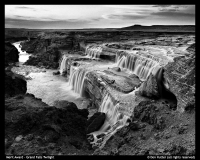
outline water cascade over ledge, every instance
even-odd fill
[[[129,119],[133,112],[135,106],[128,101],[122,102],[124,100],[117,100],[110,95],[109,91],[104,94],[99,107],[98,111],[106,114],[106,118],[104,123],[99,130],[88,134],[88,139],[94,148],[95,147],[100,149],[104,147],[106,141],[120,129],[128,124],[127,120]],[[162,93],[162,89],[163,77],[162,79],[163,70],[162,65],[168,61],[157,56],[147,53],[142,54],[134,51],[130,52],[124,52],[118,51],[120,52],[116,52],[116,59],[114,65],[123,68],[129,72],[133,73],[138,76],[140,80],[144,81],[148,78],[150,74],[153,74],[156,78],[158,84],[159,92]],[[70,65],[70,72],[68,84],[70,85],[72,90],[80,96],[84,97],[85,86],[85,82],[86,76],[88,72],[96,69],[100,71],[100,66],[97,67],[83,63],[85,65],[76,66]],[[102,46],[91,45],[93,46],[87,46],[85,53],[86,57],[93,59],[100,58],[102,51]],[[62,74],[67,67],[66,61],[68,56],[63,56],[60,67],[60,73]],[[135,96],[135,91],[139,91],[139,87],[132,92],[122,96],[128,97],[129,95],[132,100]],[[109,68],[113,66],[113,64],[109,64]]]
[[[103,148],[107,140],[113,135],[121,128],[127,125],[128,125],[128,123],[127,121],[132,114],[133,110],[132,111],[129,111],[125,114],[124,110],[127,106],[127,108],[131,108],[133,109],[133,106],[130,106],[130,104],[121,102],[117,102],[111,97],[109,93],[107,93],[104,97],[100,107],[99,108],[99,112],[102,112],[106,114],[106,118],[104,123],[101,128],[97,131],[88,134],[88,138],[93,147],[96,147],[100,149]],[[134,94],[136,90],[132,92]]]
[[[148,77],[150,74],[150,73],[154,72],[155,67],[156,68],[160,68],[161,67],[159,63],[159,59],[153,58],[152,57],[150,58],[142,56],[139,56],[135,54],[129,55],[131,54],[122,55],[124,54],[117,54],[116,59],[117,66],[127,69],[132,72],[140,78],[140,80],[145,81]]]
[[[60,73],[60,74],[64,73],[62,72],[65,71],[67,66],[66,61],[68,57],[65,55],[64,55],[61,62],[60,67],[60,71],[59,69]]]
[[[70,69],[69,84],[72,88],[72,90],[75,90],[73,91],[77,93],[81,96],[83,96],[84,86],[85,74],[86,76],[87,71],[85,69],[73,66],[71,66]]]
[[[95,59],[95,58],[99,58],[102,51],[102,47],[100,46],[87,46],[86,48],[86,52],[85,53],[87,56]]]

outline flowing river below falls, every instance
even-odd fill
[[[53,75],[53,71],[54,72],[58,70],[54,70],[46,69],[46,72],[42,72],[44,69],[37,68],[33,66],[20,65],[19,67],[13,67],[13,71],[15,72],[23,75],[24,73],[28,71],[30,72],[27,77],[30,77],[31,79],[27,81],[27,93],[29,93],[33,94],[36,98],[41,98],[43,102],[47,103],[48,105],[52,106],[54,105],[54,101],[60,100],[64,100],[72,102],[74,102],[77,106],[79,109],[87,108],[89,101],[86,99],[79,96],[78,94],[71,90],[66,78],[59,75]]]
[[[61,100],[65,100],[70,102],[74,102],[77,106],[78,108],[83,109],[81,108],[86,108],[89,102],[87,99],[81,97],[73,91],[71,89],[67,82],[66,78],[59,75],[54,76],[53,73],[55,70],[46,69],[45,68],[46,72],[41,72],[45,70],[32,66],[27,66],[22,64],[28,60],[30,55],[26,51],[22,51],[20,43],[24,41],[14,42],[13,44],[17,49],[19,52],[19,67],[13,67],[11,70],[15,72],[31,78],[30,80],[27,80],[27,93],[29,93],[33,94],[36,98],[41,98],[43,102],[47,103],[48,105],[52,106],[54,105],[54,101]],[[28,75],[25,73],[29,73]]]
[[[27,87],[27,92],[30,93],[34,94],[37,97],[41,98],[43,102],[47,103],[49,105],[53,105],[55,100],[64,100],[68,101],[73,102],[77,105],[78,108],[86,108],[88,104],[88,100],[81,97],[79,95],[72,91],[65,77],[59,76],[53,76],[52,74],[54,70],[47,70],[46,72],[34,73],[30,73],[29,76],[32,77],[32,80],[28,80],[27,83],[28,89]]]

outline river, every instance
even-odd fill
[[[67,80],[65,77],[58,75],[53,75],[53,71],[54,72],[58,70],[44,69],[38,68],[34,66],[30,66],[24,65],[22,64],[27,61],[30,55],[30,54],[26,53],[26,51],[22,51],[20,45],[21,41],[19,42],[13,43],[13,45],[17,48],[20,53],[19,54],[19,60],[20,64],[19,67],[13,67],[12,70],[13,71],[19,74],[26,75],[26,77],[30,77],[31,79],[27,81],[27,93],[30,93],[34,95],[38,98],[41,98],[43,102],[47,103],[48,105],[52,106],[54,105],[54,101],[60,100],[64,100],[68,101],[73,102],[77,105],[78,108],[83,109],[81,108],[86,108],[89,102],[87,99],[81,97],[73,91],[71,89],[67,82]],[[28,72],[28,75],[24,74]]]

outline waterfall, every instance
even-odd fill
[[[103,148],[107,140],[113,135],[117,132],[117,130],[127,125],[127,121],[129,117],[121,112],[120,111],[121,104],[120,103],[114,104],[112,99],[110,95],[107,93],[105,96],[101,105],[99,108],[99,112],[102,112],[106,114],[106,118],[104,123],[101,128],[97,131],[90,133],[88,139],[93,139],[93,141],[89,143],[91,143],[93,147]],[[93,138],[90,137],[92,136]],[[101,136],[102,135],[104,136]]]
[[[29,54],[25,51],[23,51],[21,50],[22,46],[20,44],[24,41],[19,41],[21,42],[16,42],[11,45],[14,45],[16,47],[19,53],[19,62],[23,63],[27,61],[29,58],[30,54]]]
[[[83,96],[84,86],[85,74],[86,76],[87,71],[85,69],[73,66],[71,66],[70,69],[69,84],[72,88],[72,90],[73,90],[81,96]]]
[[[146,56],[138,55],[134,53],[135,54],[129,55],[131,54],[122,55],[124,54],[117,54],[116,59],[117,66],[122,67],[120,68],[125,68],[129,70],[135,74],[142,80],[146,80],[155,67],[160,66],[159,61],[159,59],[155,57],[150,57],[152,56],[147,54]]]
[[[63,55],[62,62],[61,60],[60,67],[60,71],[59,69],[60,73],[61,74],[62,74],[64,70],[65,72],[67,65],[66,63],[67,57],[66,55]]]
[[[88,57],[95,58],[100,58],[100,56],[102,52],[102,47],[100,46],[87,46],[86,48],[86,52],[85,52]]]

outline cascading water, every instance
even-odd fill
[[[146,80],[155,67],[160,66],[159,62],[157,61],[160,59],[156,60],[152,58],[148,58],[143,56],[139,56],[136,54],[134,54],[130,55],[131,54],[123,55],[121,54],[116,56],[116,60],[117,66],[128,69],[129,70],[138,76],[142,81]]]
[[[95,58],[99,58],[101,53],[102,53],[102,47],[100,46],[87,46],[86,51],[87,52],[85,52],[88,57]]]
[[[23,47],[19,44],[24,41],[19,41],[21,42],[16,42],[12,44],[17,48],[17,49],[19,53],[19,62],[23,63],[27,61],[29,59],[30,53],[29,55],[26,51],[22,51],[21,48]]]
[[[61,62],[60,67],[60,71],[59,69],[60,73],[60,74],[64,73],[62,72],[65,71],[67,66],[66,61],[68,57],[65,55],[64,55]]]
[[[73,66],[71,66],[70,69],[69,84],[72,88],[72,90],[75,90],[73,91],[77,93],[81,96],[83,96],[84,86],[85,74],[86,76],[87,71],[85,69]]]
[[[98,147],[99,149],[103,148],[107,140],[121,128],[128,124],[127,121],[129,119],[130,115],[126,115],[121,112],[120,111],[121,103],[114,104],[114,103],[110,95],[107,93],[105,96],[101,105],[99,108],[99,112],[102,112],[106,114],[106,118],[104,123],[101,128],[97,131],[88,134],[89,137],[87,138],[90,140],[93,147]]]

